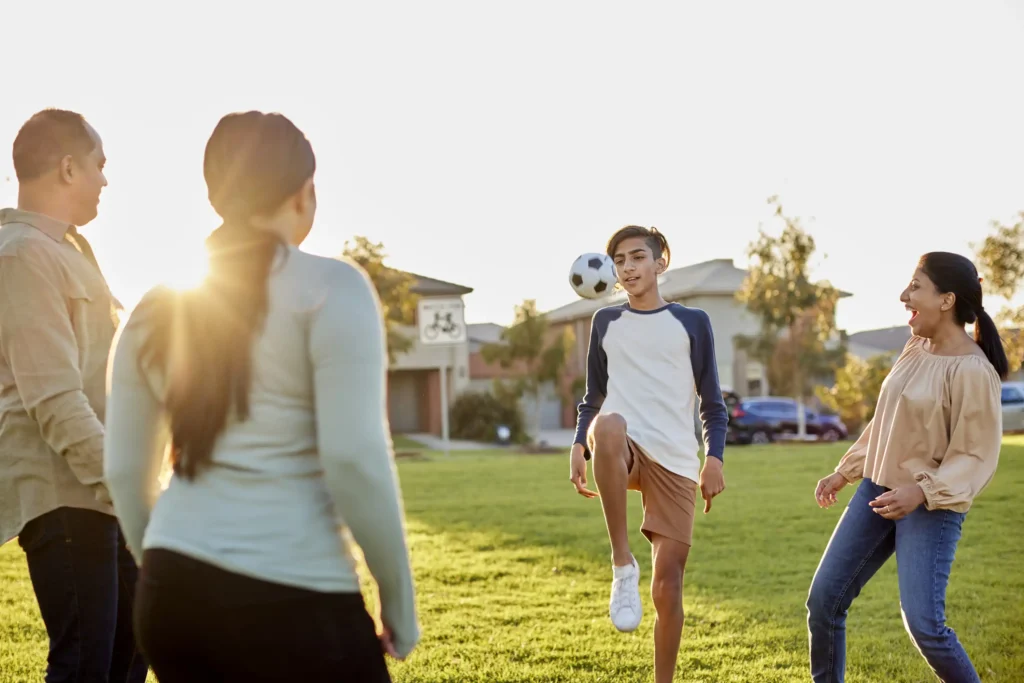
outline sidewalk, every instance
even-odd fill
[[[449,451],[471,451],[492,450],[499,447],[495,444],[491,444],[469,441],[449,440]],[[442,438],[431,434],[418,433],[407,435],[409,439],[413,440],[422,444],[428,450],[444,451],[444,442]]]

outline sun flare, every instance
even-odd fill
[[[178,291],[185,291],[199,287],[206,278],[208,271],[208,263],[205,252],[200,252],[194,255],[189,254],[189,258],[175,259],[172,266],[164,275],[162,279],[162,284]]]

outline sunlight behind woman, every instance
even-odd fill
[[[164,285],[178,291],[185,291],[197,288],[203,283],[208,273],[208,258],[205,249],[197,249],[170,261],[168,272],[164,273],[160,281]]]

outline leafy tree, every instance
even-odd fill
[[[986,293],[997,295],[1009,301],[1019,292],[1024,281],[1024,212],[1020,212],[1016,223],[1007,226],[997,221],[992,222],[993,232],[979,245],[972,245],[976,252]],[[1019,371],[1024,354],[1024,340],[1019,332],[1024,325],[1024,307],[1005,306],[994,318],[1001,329],[1001,334],[1006,350],[1011,372]]]
[[[752,266],[737,297],[760,322],[759,333],[739,341],[751,356],[766,365],[773,392],[794,397],[798,403],[798,429],[800,438],[806,436],[804,398],[810,395],[816,380],[831,373],[844,362],[845,350],[841,335],[838,345],[835,312],[840,292],[828,283],[811,281],[809,262],[815,250],[815,241],[801,226],[799,218],[787,216],[775,195],[767,200],[774,208],[774,215],[784,226],[777,238],[760,229],[758,238],[747,248]]]
[[[502,368],[514,370],[516,377],[508,383],[496,381],[495,393],[510,392],[519,399],[529,395],[536,405],[531,433],[535,436],[540,431],[540,396],[543,388],[548,382],[558,387],[574,338],[572,331],[567,326],[557,333],[552,332],[547,318],[537,310],[535,300],[526,300],[516,307],[514,323],[502,332],[500,342],[485,345],[482,349],[482,355],[488,363],[498,363]]]
[[[889,373],[893,359],[890,354],[879,354],[865,361],[851,354],[847,354],[845,364],[835,371],[835,384],[830,388],[820,386],[815,388],[815,394],[824,406],[839,415],[851,432],[856,432],[873,418],[882,383]]]
[[[419,297],[411,291],[416,282],[415,277],[405,272],[389,268],[384,264],[386,253],[382,243],[375,243],[362,236],[356,236],[351,243],[345,242],[343,256],[356,262],[366,270],[375,287],[382,304],[387,334],[389,360],[392,364],[399,354],[407,352],[413,346],[413,338],[404,333],[401,328],[414,325]]]

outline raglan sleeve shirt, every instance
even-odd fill
[[[691,358],[696,389],[699,402],[699,410],[703,428],[705,455],[723,460],[729,419],[728,412],[721,389],[717,368],[717,361],[714,345],[714,336],[710,318],[705,311],[698,311],[698,324],[691,347]]]
[[[583,445],[585,458],[589,460],[592,455],[590,451],[587,436],[590,425],[594,418],[598,414],[607,394],[607,358],[601,344],[602,328],[600,324],[601,311],[597,311],[592,318],[590,337],[587,360],[586,383],[585,393],[582,401],[578,407],[578,414],[577,425],[574,443]]]

